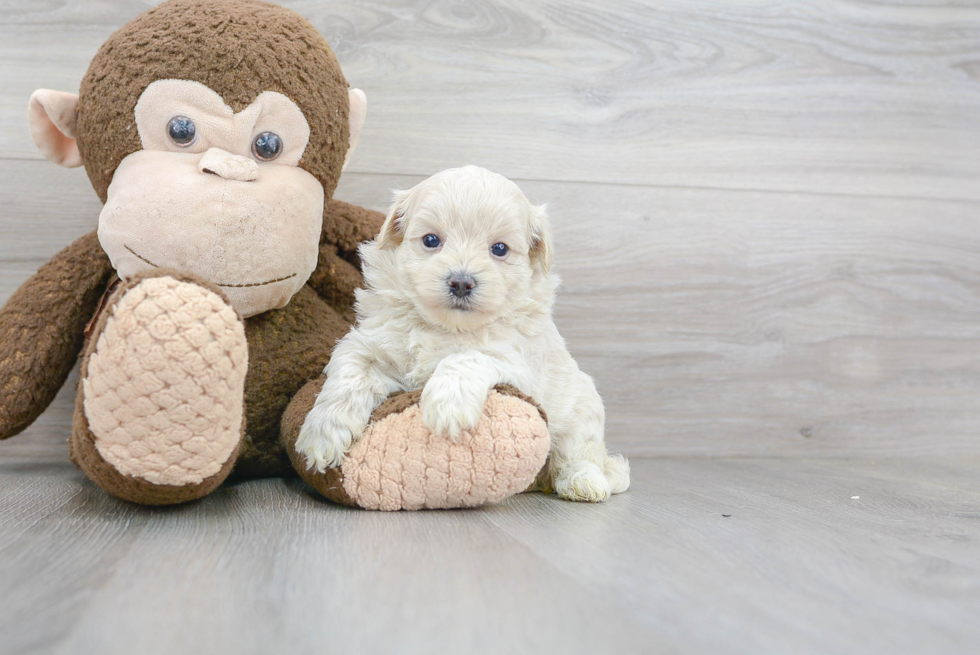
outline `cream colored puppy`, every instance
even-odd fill
[[[407,191],[399,192],[376,240],[360,246],[366,289],[357,291],[357,325],[337,345],[326,369],[327,381],[303,425],[296,448],[319,471],[339,465],[354,440],[362,434],[375,407],[393,392],[423,388],[420,405],[424,422],[434,433],[454,438],[479,422],[489,390],[499,383],[511,384],[539,402],[548,415],[551,440],[550,477],[557,495],[570,500],[598,502],[629,488],[629,466],[625,457],[608,455],[604,443],[604,406],[592,379],[577,368],[552,320],[552,306],[559,278],[551,272],[552,248],[545,208],[533,206],[512,181],[479,167],[469,166],[440,172]]]

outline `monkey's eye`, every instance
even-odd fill
[[[490,250],[493,255],[499,257],[504,257],[508,253],[509,249],[507,245],[503,243],[499,242],[492,245]]]
[[[171,119],[168,124],[168,133],[171,140],[177,145],[181,147],[186,147],[192,145],[196,139],[196,127],[193,121],[187,117],[183,116],[176,116]]]
[[[428,234],[423,237],[422,242],[425,247],[431,249],[437,248],[441,243],[439,237],[434,234]]]
[[[261,133],[254,138],[252,145],[252,152],[257,159],[264,161],[271,161],[277,158],[282,150],[282,139],[275,133],[266,131]]]

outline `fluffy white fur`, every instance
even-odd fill
[[[482,168],[471,166],[440,172],[408,191],[398,192],[377,240],[363,244],[360,250],[367,289],[357,291],[357,325],[338,344],[325,371],[328,379],[304,424],[296,446],[309,465],[321,471],[339,465],[354,440],[362,434],[374,408],[393,392],[423,388],[420,406],[425,423],[434,433],[454,438],[478,422],[489,390],[499,382],[513,385],[539,402],[547,413],[552,444],[549,473],[555,493],[569,500],[598,502],[629,488],[629,466],[625,457],[608,455],[604,442],[604,406],[592,379],[578,368],[552,321],[552,306],[559,278],[551,272],[552,248],[545,208],[532,205],[512,181]],[[461,299],[452,294],[447,280],[453,275],[471,275],[477,282],[470,295]],[[441,242],[437,248],[425,247],[422,238],[433,233]],[[493,255],[490,248],[500,242],[510,249],[504,257]]]

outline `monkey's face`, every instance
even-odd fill
[[[182,80],[159,80],[146,87],[135,108],[135,123],[144,149],[124,157],[113,175],[99,223],[99,240],[121,278],[152,268],[171,268],[194,273],[221,287],[237,310],[246,317],[284,306],[305,283],[316,266],[324,200],[323,184],[298,165],[309,140],[310,128],[300,108],[281,93],[264,92],[237,115],[216,92],[201,83]]]

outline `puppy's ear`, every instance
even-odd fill
[[[379,250],[397,247],[402,241],[404,235],[407,218],[407,212],[411,190],[405,191],[393,191],[394,201],[387,215],[375,242]]]
[[[537,269],[544,275],[549,274],[553,261],[553,250],[550,225],[546,210],[546,205],[537,206],[529,205],[530,249],[530,257],[532,266]]]

